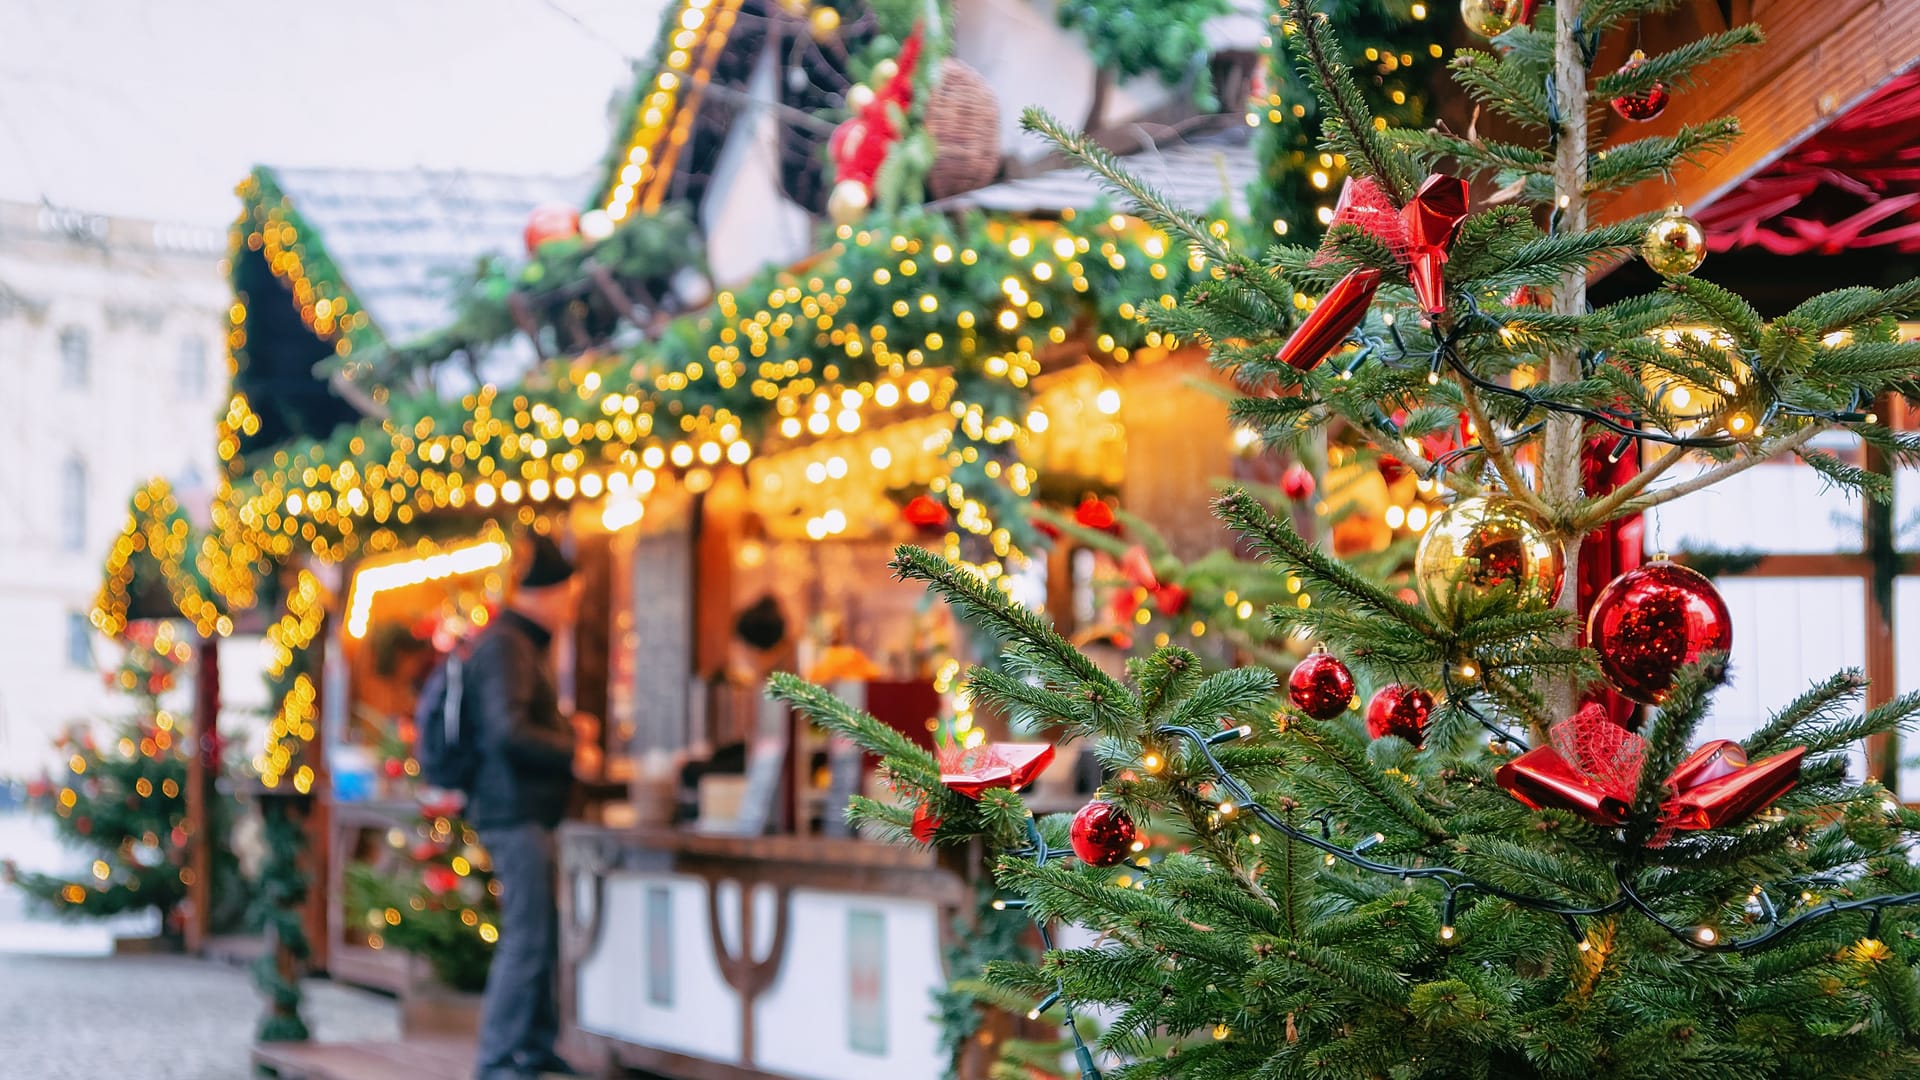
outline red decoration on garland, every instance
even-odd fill
[[[1102,500],[1089,497],[1083,500],[1076,508],[1074,517],[1076,524],[1086,528],[1110,532],[1117,531],[1116,519],[1112,507]]]
[[[1316,482],[1312,471],[1302,464],[1296,462],[1287,469],[1282,476],[1280,485],[1283,492],[1290,500],[1297,502],[1310,498],[1315,491]]]
[[[1104,800],[1095,800],[1082,807],[1073,817],[1070,827],[1070,843],[1076,855],[1089,866],[1106,867],[1117,865],[1132,853],[1138,831],[1131,817],[1122,807]]]
[[[572,207],[559,204],[544,204],[537,207],[530,212],[523,236],[526,249],[529,255],[536,255],[541,246],[552,241],[576,239],[579,235],[579,212]]]
[[[1433,317],[1446,310],[1446,292],[1443,272],[1448,250],[1468,214],[1468,186],[1466,180],[1437,173],[1427,177],[1414,197],[1403,210],[1409,242],[1408,266],[1410,278],[1421,310]]]
[[[434,865],[426,867],[422,872],[421,881],[423,886],[435,896],[445,895],[458,887],[459,877],[450,867]]]
[[[1568,810],[1599,826],[1618,826],[1626,821],[1638,788],[1646,751],[1646,741],[1610,721],[1603,706],[1588,703],[1576,715],[1555,725],[1550,732],[1551,745],[1534,749],[1504,764],[1496,774],[1497,783],[1530,808]],[[1667,778],[1668,797],[1663,803],[1659,829],[1650,845],[1661,846],[1674,830],[1699,831],[1736,825],[1772,803],[1797,783],[1805,748],[1800,746],[1750,765],[1744,749],[1730,740],[1713,740],[1692,751]]]
[[[1316,652],[1309,655],[1296,665],[1288,680],[1288,696],[1291,703],[1309,716],[1319,720],[1329,720],[1346,710],[1352,702],[1355,692],[1354,680],[1347,666],[1337,658],[1327,652]]]
[[[1275,359],[1303,371],[1313,369],[1345,338],[1360,324],[1379,287],[1382,272],[1369,268],[1351,270],[1326,294],[1288,338],[1276,354]]]
[[[1401,684],[1393,684],[1378,690],[1367,705],[1366,724],[1369,736],[1375,740],[1391,735],[1403,738],[1417,748],[1423,744],[1425,726],[1434,705],[1431,695],[1420,687]]]
[[[1667,694],[1679,669],[1709,653],[1723,653],[1731,649],[1732,621],[1725,603],[1706,576],[1664,559],[1622,574],[1595,598],[1587,627],[1588,642],[1599,654],[1601,669],[1609,681],[1626,696],[1645,704],[1658,704]]]
[[[1625,119],[1639,122],[1650,121],[1663,113],[1670,99],[1670,90],[1664,82],[1655,81],[1647,88],[1636,93],[1625,94],[1612,98],[1610,103],[1615,112]],[[1647,59],[1643,51],[1636,49],[1625,63],[1615,73],[1619,75],[1626,75],[1644,64]]]
[[[895,125],[895,116],[903,116],[910,110],[913,98],[913,76],[922,46],[922,28],[917,25],[901,45],[893,72],[864,105],[859,106],[854,116],[838,126],[829,138],[829,154],[834,166],[835,200],[841,204],[840,213],[856,212],[870,205],[875,180],[893,146],[903,134]]]
[[[1054,758],[1054,747],[1050,744],[1030,743],[991,743],[969,748],[951,748],[941,754],[942,784],[960,795],[977,801],[986,790],[997,788],[1017,790],[1030,784]]]
[[[945,526],[951,520],[947,508],[938,501],[925,494],[915,496],[906,503],[902,511],[902,518],[917,529],[933,529]]]
[[[934,814],[925,802],[915,806],[910,825],[911,835],[922,844],[931,843],[935,833],[942,823],[942,819]]]

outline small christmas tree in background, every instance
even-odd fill
[[[347,867],[347,908],[364,922],[371,947],[397,949],[425,958],[441,984],[460,992],[483,990],[499,930],[498,885],[492,880],[488,858],[478,844],[477,834],[457,817],[458,802],[427,801],[410,831],[395,829],[388,839],[394,855]]]
[[[1699,227],[1681,213],[1591,225],[1590,204],[1724,146],[1738,133],[1732,118],[1601,146],[1589,138],[1602,109],[1645,120],[1700,68],[1760,39],[1745,26],[1600,74],[1588,69],[1598,43],[1672,0],[1466,0],[1462,13],[1492,47],[1458,52],[1455,79],[1516,141],[1376,125],[1321,0],[1292,0],[1280,29],[1319,98],[1323,147],[1351,170],[1323,244],[1250,254],[1170,208],[1094,146],[1036,113],[1028,123],[1100,172],[1212,271],[1172,309],[1143,305],[1161,332],[1207,345],[1245,391],[1234,415],[1281,449],[1301,447],[1333,427],[1361,435],[1441,494],[1403,584],[1356,572],[1248,493],[1228,491],[1220,516],[1301,593],[1267,611],[1272,630],[1327,647],[1286,676],[1257,666],[1220,669],[1170,643],[1111,676],[1003,591],[932,552],[903,546],[893,564],[1008,645],[997,669],[970,673],[971,702],[1064,740],[1087,739],[1111,777],[1099,799],[1069,819],[1034,820],[1018,794],[1050,747],[988,743],[937,757],[815,687],[778,676],[776,694],[881,755],[903,806],[857,801],[853,815],[899,841],[991,843],[1000,904],[1034,916],[1047,951],[1039,961],[990,964],[990,982],[1066,1025],[1077,1075],[1129,1078],[1374,1077],[1718,1078],[1920,1076],[1920,873],[1911,856],[1920,815],[1845,773],[1849,748],[1920,716],[1920,694],[1860,713],[1864,679],[1850,671],[1819,681],[1741,741],[1694,742],[1715,685],[1739,656],[1726,606],[1705,577],[1663,560],[1625,572],[1593,598],[1583,641],[1574,587],[1583,541],[1595,531],[1787,453],[1868,498],[1891,499],[1889,480],[1808,445],[1819,432],[1845,431],[1903,465],[1920,458],[1920,439],[1879,426],[1869,403],[1920,383],[1920,345],[1897,341],[1895,318],[1920,307],[1920,284],[1829,291],[1769,320],[1731,291],[1690,276],[1704,252]],[[1591,310],[1585,289],[1592,269],[1638,255],[1664,277],[1660,290]],[[1610,719],[1603,691],[1657,707],[1638,733]],[[1048,928],[1068,922],[1099,934],[1097,945],[1055,950]],[[1137,821],[1185,851],[1137,851]],[[1074,1021],[1088,1005],[1107,1012],[1098,1034]],[[1700,466],[1691,479],[1655,485],[1682,461]],[[1594,479],[1620,460],[1640,465],[1628,478]],[[1301,293],[1321,299],[1296,321]],[[1490,193],[1475,210],[1468,179]]]
[[[160,698],[174,687],[192,649],[167,623],[134,623],[124,633],[124,653],[117,670],[102,675],[108,686],[126,694],[135,708],[100,737],[80,726],[56,739],[55,746],[70,755],[62,778],[43,776],[26,783],[27,805],[54,817],[57,835],[68,845],[94,854],[87,875],[75,879],[5,866],[6,878],[45,908],[65,918],[107,917],[149,909],[159,910],[165,932],[175,932],[192,877],[186,798],[190,738],[183,721],[160,706]],[[234,855],[216,844],[213,924],[222,927],[235,923],[245,902]],[[231,808],[224,799],[212,810],[217,830],[231,819]]]

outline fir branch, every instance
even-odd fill
[[[1403,602],[1353,572],[1345,564],[1321,552],[1246,491],[1237,488],[1229,491],[1215,502],[1216,513],[1235,530],[1248,539],[1273,563],[1298,575],[1326,593],[1321,601],[1349,605],[1356,610],[1376,613],[1430,638],[1437,637],[1439,629],[1424,608]]]
[[[1695,125],[1686,125],[1672,135],[1647,137],[1612,146],[1593,155],[1590,162],[1586,191],[1590,193],[1616,191],[1657,176],[1672,178],[1676,166],[1686,163],[1697,163],[1706,156],[1724,152],[1740,135],[1739,122],[1733,117],[1720,117]]]
[[[1294,22],[1297,32],[1288,36],[1288,44],[1303,65],[1325,110],[1322,120],[1322,140],[1331,151],[1345,156],[1353,170],[1374,179],[1395,206],[1405,205],[1413,195],[1416,182],[1405,158],[1375,128],[1373,116],[1334,35],[1328,15],[1322,9],[1323,0],[1296,0]]]
[[[1714,327],[1726,331],[1743,348],[1758,349],[1765,329],[1764,320],[1748,301],[1727,288],[1694,276],[1682,275],[1667,278],[1665,288],[1678,296],[1684,309]]]
[[[1822,293],[1805,301],[1781,318],[1811,324],[1819,336],[1853,328],[1864,323],[1890,316],[1909,314],[1920,304],[1920,279],[1915,279],[1886,290],[1857,286]]]
[[[1644,92],[1658,82],[1674,87],[1691,86],[1691,75],[1697,68],[1762,43],[1764,38],[1758,25],[1746,24],[1692,39],[1670,51],[1650,56],[1629,70],[1607,73],[1595,80],[1592,93],[1596,102]]]
[[[1525,127],[1547,129],[1552,127],[1550,108],[1542,80],[1531,78],[1520,68],[1491,53],[1472,49],[1461,49],[1450,64],[1450,69],[1456,81],[1483,105]]]
[[[1615,512],[1615,517],[1641,512],[1715,485],[1730,477],[1786,452],[1797,450],[1821,430],[1818,425],[1808,424],[1793,434],[1756,447],[1750,446],[1747,455],[1724,463],[1691,479],[1624,502]]]
[[[1837,487],[1851,494],[1863,494],[1868,498],[1883,505],[1891,505],[1893,500],[1893,481],[1889,476],[1853,465],[1824,450],[1812,450],[1802,447],[1796,452],[1799,459],[1828,481],[1826,487]]]
[[[1385,136],[1401,151],[1422,154],[1431,161],[1449,157],[1466,171],[1504,171],[1545,175],[1551,171],[1551,155],[1539,148],[1485,139],[1461,137],[1445,131],[1430,129],[1391,129]]]
[[[891,762],[902,773],[927,782],[924,786],[938,786],[939,768],[932,755],[898,731],[841,700],[825,689],[791,673],[777,672],[768,677],[768,691],[770,696],[789,705],[824,728],[849,738]]]

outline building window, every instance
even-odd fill
[[[66,327],[61,331],[59,341],[62,385],[71,388],[81,388],[86,386],[89,380],[90,354],[89,338],[85,327]]]
[[[63,467],[61,475],[61,503],[60,526],[62,548],[67,551],[76,552],[85,550],[88,530],[88,470],[85,462],[77,456],[69,458]]]
[[[69,612],[67,622],[67,635],[66,644],[67,662],[70,667],[90,670],[95,667],[92,645],[92,628],[86,615],[76,612]]]
[[[208,380],[207,344],[203,337],[191,336],[181,341],[178,356],[178,366],[176,376],[176,384],[179,396],[186,398],[195,398],[203,395],[206,391]]]

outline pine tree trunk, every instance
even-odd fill
[[[1588,76],[1575,31],[1584,0],[1560,0],[1555,9],[1555,58],[1553,90],[1559,116],[1558,140],[1555,146],[1554,177],[1557,232],[1581,232],[1587,228],[1586,180],[1588,143]],[[1570,519],[1580,498],[1583,421],[1572,415],[1555,415],[1547,421],[1540,482],[1541,495],[1560,523]],[[1570,612],[1576,608],[1581,537],[1578,533],[1560,536],[1565,556],[1565,576],[1559,605]],[[1578,268],[1564,276],[1555,296],[1555,313],[1578,314],[1586,310],[1586,271]],[[1581,376],[1578,352],[1569,350],[1552,355],[1546,380],[1551,383],[1573,382]],[[1547,703],[1555,716],[1571,715],[1577,688],[1571,678],[1552,687]]]

